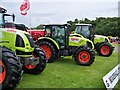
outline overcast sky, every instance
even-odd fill
[[[8,11],[10,13],[14,13],[16,16],[16,23],[23,23],[29,27],[31,22],[31,26],[34,27],[38,26],[40,24],[57,23],[65,23],[69,20],[73,20],[77,18],[80,19],[82,19],[87,18],[92,20],[96,18],[97,17],[118,17],[118,0],[29,0],[30,2],[30,10],[29,10],[27,15],[26,16],[22,16],[20,13],[20,9],[19,11],[20,6],[24,0],[0,0],[0,6],[1,6],[5,7]]]

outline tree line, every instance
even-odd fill
[[[120,24],[119,26],[120,22],[120,18],[118,17],[111,17],[113,18],[107,17],[108,18],[102,17],[98,17],[100,18],[96,18],[96,20],[91,20],[87,18],[86,18],[83,20],[76,19],[72,21],[70,20],[71,21],[67,21],[67,23],[71,24],[71,28],[70,31],[74,31],[75,29],[75,24],[82,24],[80,23],[88,24],[92,24],[93,26],[94,31],[96,34],[108,36],[115,36],[113,37],[118,36],[120,37]],[[34,28],[35,29],[42,29],[43,27],[44,26],[40,25]]]

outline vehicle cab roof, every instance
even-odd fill
[[[92,24],[76,24],[76,26],[92,26]]]
[[[66,26],[71,24],[45,24],[42,26]]]

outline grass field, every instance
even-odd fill
[[[17,88],[105,88],[105,86],[102,79],[104,75],[105,75],[118,64],[118,54],[119,53],[115,52],[109,57],[103,57],[96,55],[96,57],[94,63],[90,66],[82,66],[76,65],[74,61],[73,62],[72,57],[68,57],[62,58],[58,60],[57,59],[54,63],[48,64],[44,72],[38,75],[33,75],[25,74],[24,73],[23,78],[20,84]],[[115,87],[118,87],[118,83],[117,86]],[[119,83],[120,85],[120,82]]]

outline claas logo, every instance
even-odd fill
[[[16,30],[12,29],[10,29],[6,31],[10,32],[16,32]]]
[[[71,38],[71,41],[74,42],[79,42],[81,40],[78,38]]]

